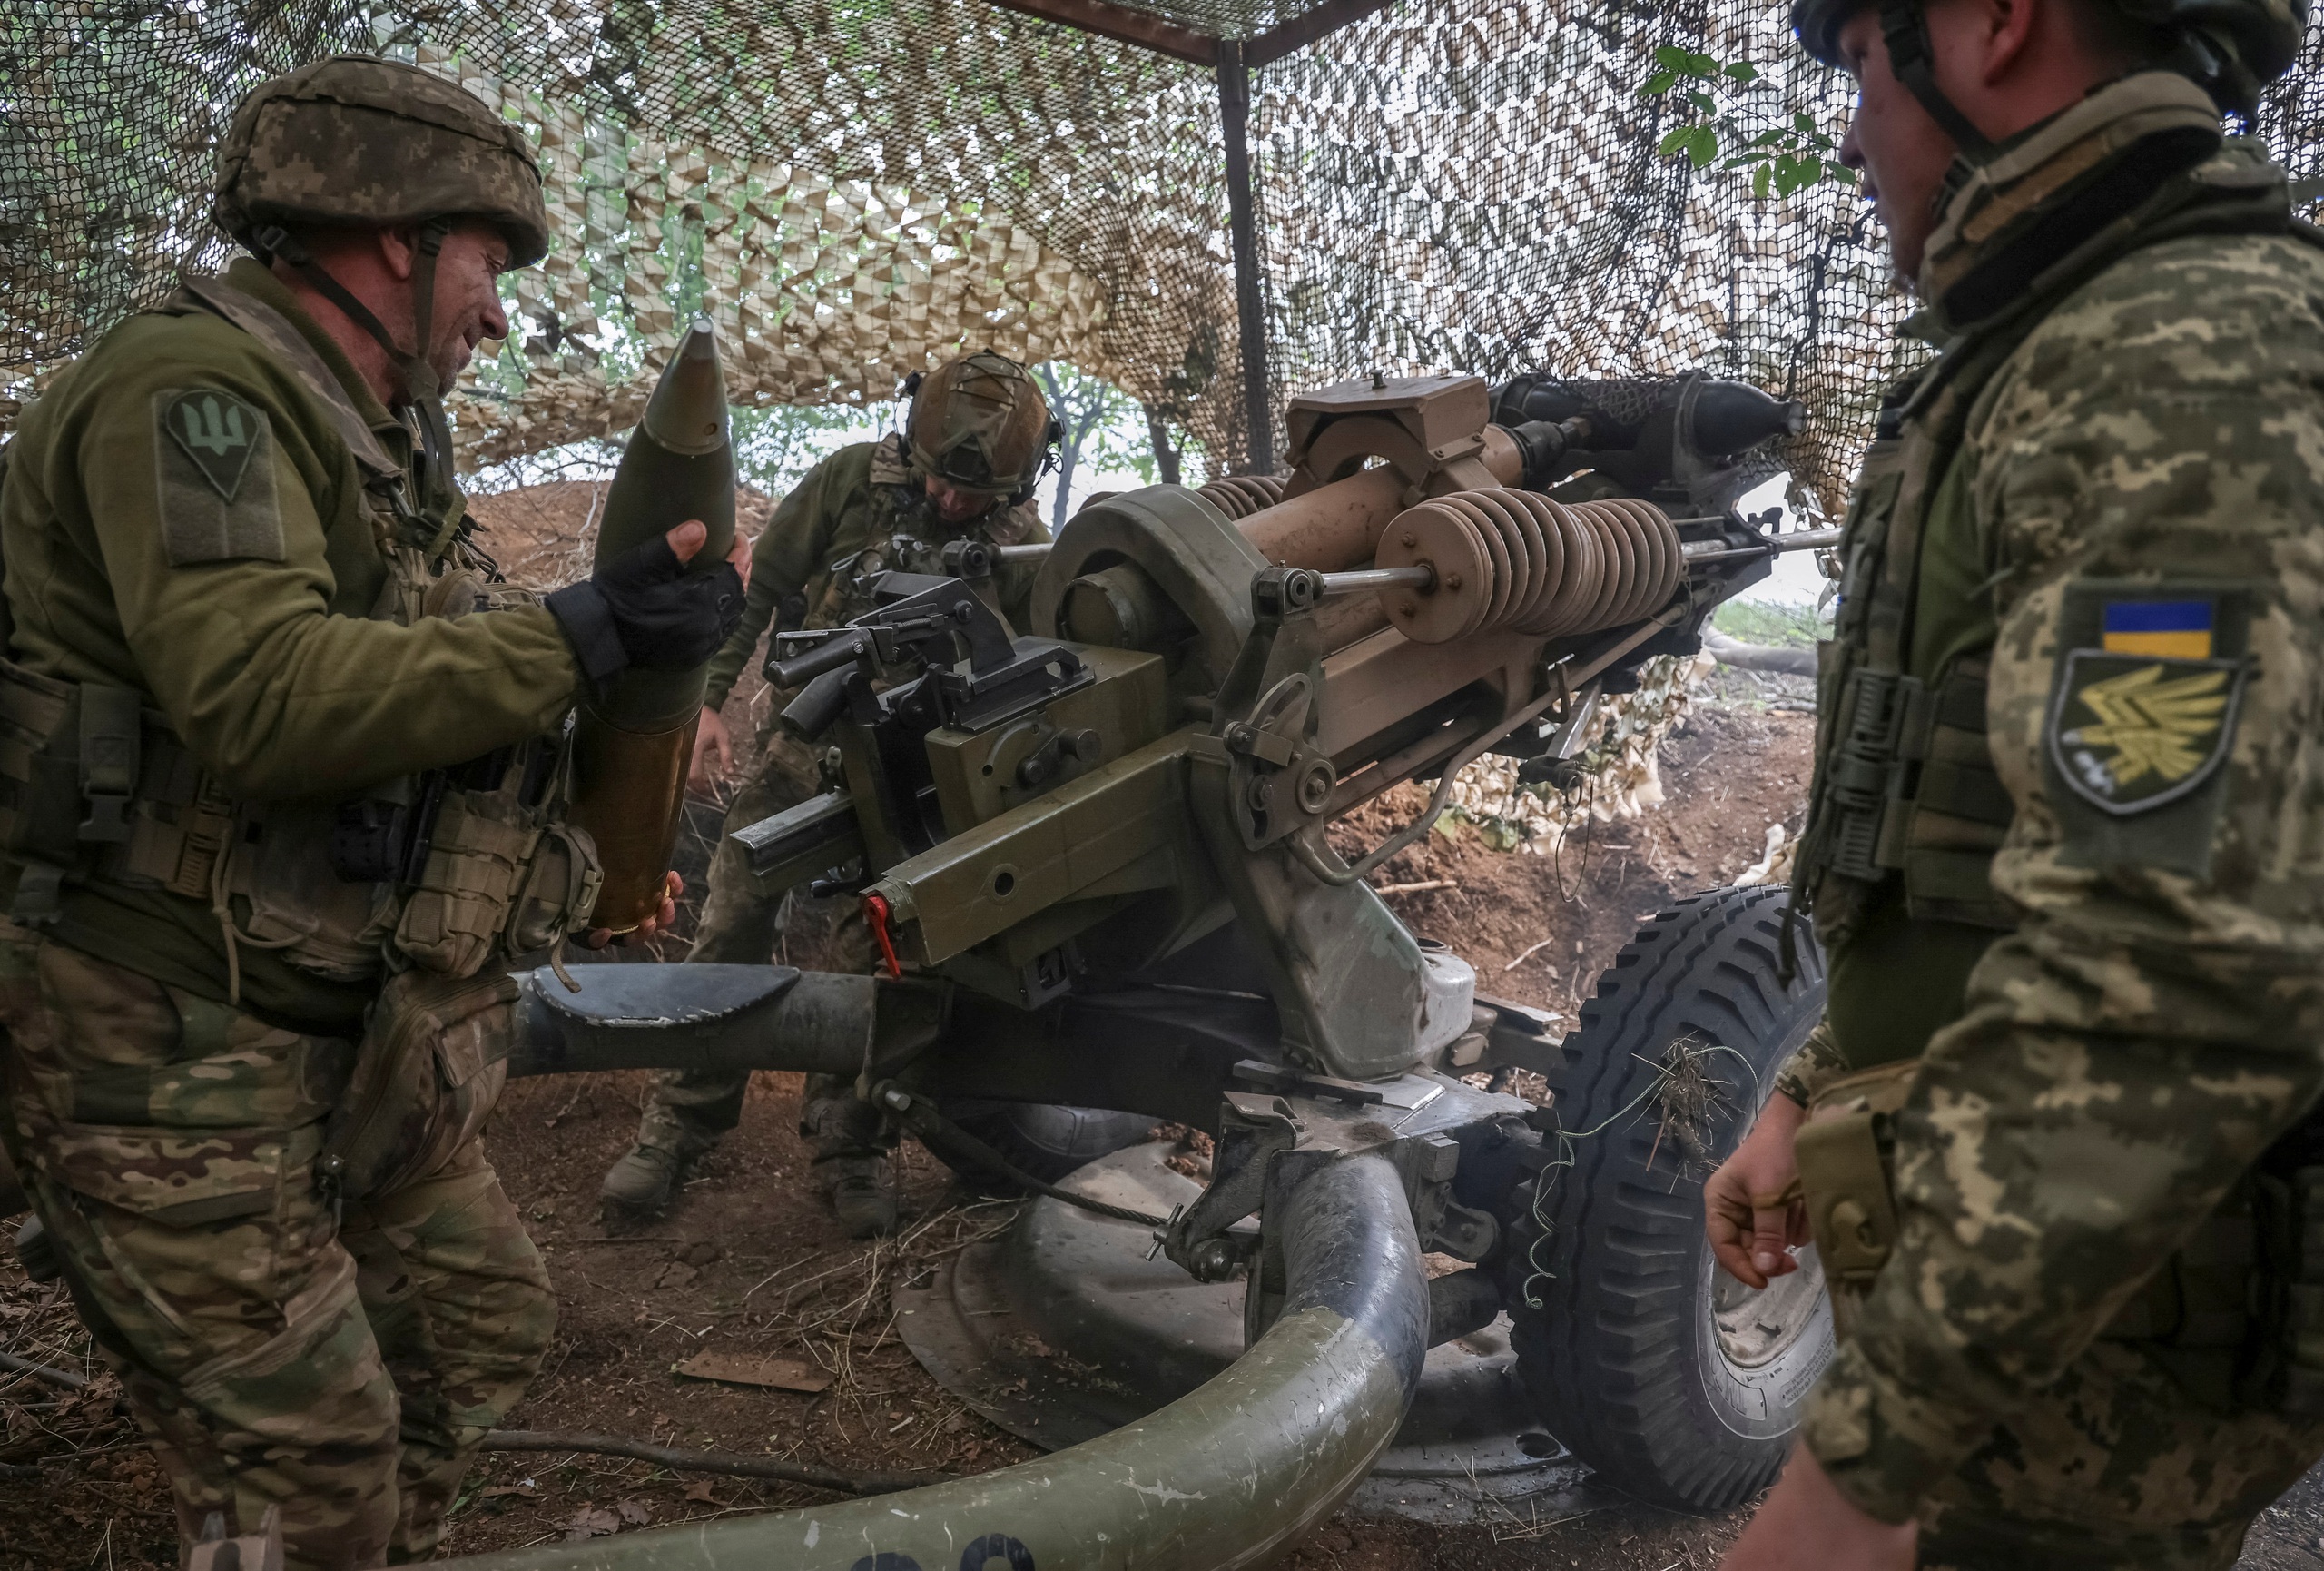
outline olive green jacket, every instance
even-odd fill
[[[761,643],[782,602],[799,595],[806,600],[803,627],[837,627],[870,608],[863,581],[881,568],[921,569],[893,544],[899,534],[928,546],[956,538],[979,538],[1000,546],[1042,541],[1050,538],[1029,505],[1002,506],[961,525],[945,526],[921,502],[921,485],[903,460],[901,438],[892,434],[878,442],[850,444],[817,464],[778,504],[755,542],[744,616],[710,666],[704,706],[720,708]],[[1001,612],[1022,632],[1036,568],[1013,563],[995,574]]]
[[[373,618],[390,588],[382,512],[366,499],[362,472],[326,405],[282,357],[247,331],[207,311],[132,316],[64,371],[25,412],[0,492],[0,548],[16,660],[37,674],[137,689],[231,795],[267,800],[343,797],[392,777],[461,762],[542,734],[558,723],[576,694],[578,668],[553,616],[537,605],[404,626]],[[57,936],[206,995],[224,997],[224,955],[215,917],[199,904],[161,892],[84,887],[69,892]],[[408,462],[413,440],[285,287],[256,262],[241,260],[225,281],[290,319],[392,458]],[[306,1025],[344,1023],[362,992],[320,983],[246,952],[243,993],[251,1007]],[[218,399],[230,420],[187,443],[164,422],[187,419],[186,393]],[[188,460],[231,459],[214,481]]]

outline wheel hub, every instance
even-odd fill
[[[1720,1356],[1738,1372],[1762,1368],[1783,1356],[1817,1325],[1825,1293],[1824,1275],[1812,1243],[1798,1252],[1798,1270],[1773,1280],[1765,1289],[1753,1289],[1721,1270],[1714,1272],[1710,1310]]]

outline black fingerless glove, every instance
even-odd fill
[[[543,602],[557,618],[588,681],[597,688],[630,665],[647,669],[682,669],[707,663],[741,619],[745,598],[741,577],[732,563],[721,560],[712,572],[693,572],[680,560],[665,537],[656,536],[600,566],[591,578],[548,594]]]

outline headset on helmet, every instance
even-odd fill
[[[903,390],[911,402],[905,422],[907,455],[914,471],[965,490],[1005,496],[1012,507],[1029,499],[1041,475],[1055,466],[1060,427],[1052,418],[1037,381],[1021,365],[988,350],[956,358],[932,371],[908,376]]]

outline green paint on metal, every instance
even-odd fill
[[[1408,1398],[1391,1354],[1352,1321],[1325,1308],[1308,1308],[1283,1317],[1246,1355],[1202,1388],[1145,1419],[1081,1446],[980,1477],[898,1495],[760,1517],[444,1562],[464,1571],[1224,1571],[1263,1563],[1341,1502],[1367,1472],[1403,1421]]]

